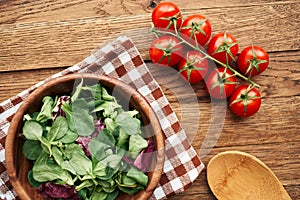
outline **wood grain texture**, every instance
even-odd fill
[[[210,187],[215,196],[220,200],[230,200],[234,199],[249,200],[258,200],[256,199],[265,200],[292,200],[276,176],[265,164],[255,157],[249,154],[239,151],[225,151],[213,157],[209,162],[207,166],[207,180]]]
[[[56,13],[51,13],[56,10],[54,6],[53,11],[46,10],[40,14],[46,13],[49,18],[36,18],[34,14],[28,14],[29,20],[24,22],[8,23],[2,24],[0,28],[0,71],[5,71],[29,69],[44,68],[49,68],[57,66],[69,66],[74,64],[82,59],[92,51],[96,46],[105,44],[120,34],[127,35],[132,38],[141,52],[144,59],[148,59],[148,48],[152,40],[150,36],[145,35],[150,26],[150,13],[145,11],[140,14],[125,14],[119,17],[107,16],[80,16],[80,18],[71,17],[57,19],[53,16],[60,16]],[[242,48],[248,45],[260,45],[270,52],[274,51],[297,50],[300,48],[299,34],[300,24],[299,12],[300,8],[299,3],[293,2],[288,3],[266,4],[250,6],[245,6],[213,7],[209,9],[202,9],[201,13],[209,18],[213,27],[213,33],[217,33],[223,31],[227,31],[234,35]],[[69,16],[68,13],[77,13],[71,5],[69,11],[62,9],[58,9],[63,16]],[[186,16],[190,14],[199,13],[199,10],[191,9],[185,9],[183,14]],[[82,10],[91,9],[87,4],[86,6],[77,3],[82,6]],[[141,10],[138,3],[135,10]],[[15,16],[10,13],[6,13],[5,16]],[[32,8],[25,5],[25,8]],[[37,5],[47,5],[41,3]],[[34,5],[29,5],[35,9]],[[49,7],[53,7],[52,3]],[[111,8],[114,8],[112,3]]]
[[[245,119],[234,116],[228,108],[213,103],[205,91],[204,83],[198,84],[188,88],[185,83],[180,82],[176,73],[166,75],[149,62],[148,47],[154,37],[145,34],[150,26],[151,10],[147,8],[149,4],[149,0],[132,0],[128,1],[120,0],[76,0],[72,1],[58,0],[7,0],[0,2],[0,102],[20,92],[41,80],[57,72],[82,60],[97,46],[107,43],[118,35],[122,34],[131,37],[146,60],[152,74],[161,85],[174,110],[181,121],[196,150],[207,153],[201,160],[206,164],[215,154],[229,150],[238,150],[247,152],[257,157],[265,163],[272,169],[293,199],[300,199],[300,136],[299,132],[300,116],[300,22],[300,2],[296,0],[275,1],[271,0],[256,1],[245,0],[213,1],[173,0],[182,8],[184,16],[196,13],[200,13],[209,18],[213,28],[213,33],[227,31],[235,36],[241,48],[252,44],[259,45],[266,49],[270,56],[270,66],[262,75],[254,78],[257,83],[261,85],[261,90],[263,96],[261,109],[255,116]],[[206,179],[205,169],[191,187],[183,193],[175,196],[170,199],[198,199],[211,200],[215,198],[210,191]],[[211,123],[212,116],[223,123]],[[214,144],[214,148],[210,150],[209,145],[202,146],[206,137],[205,144]],[[193,94],[186,94],[191,89]],[[213,130],[211,135],[209,130]]]

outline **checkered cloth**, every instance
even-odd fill
[[[17,195],[10,183],[5,167],[5,151],[4,147],[6,135],[7,134],[11,119],[24,99],[35,89],[46,82],[57,77],[76,72],[81,73],[88,73],[104,74],[108,76],[117,78],[128,84],[140,92],[144,96],[156,113],[160,122],[165,138],[165,162],[161,179],[151,198],[152,199],[163,199],[184,191],[198,176],[204,166],[197,155],[194,149],[190,146],[185,133],[180,124],[167,99],[164,95],[159,85],[154,79],[142,59],[137,49],[128,37],[120,37],[102,48],[96,49],[91,55],[81,62],[58,73],[37,84],[0,104],[0,199],[18,199]]]

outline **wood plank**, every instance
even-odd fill
[[[132,38],[141,52],[144,59],[149,59],[148,54],[148,48],[153,38],[145,34],[149,28],[150,24],[150,13],[145,14],[127,15],[116,17],[101,17],[97,16],[84,18],[47,21],[17,23],[9,24],[2,24],[0,27],[0,71],[8,71],[28,69],[49,68],[61,66],[70,66],[81,60],[89,54],[96,46],[105,44],[114,38],[118,35],[127,35]],[[260,6],[252,6],[217,8],[204,9],[200,12],[209,18],[213,27],[213,33],[224,31],[228,31],[236,37],[239,43],[241,48],[253,44],[262,46],[269,52],[292,50],[298,50],[300,46],[299,36],[300,20],[299,13],[300,3],[292,3],[282,4],[264,4]],[[190,10],[186,9],[184,15],[194,14],[200,11]],[[255,17],[252,13],[256,13]]]
[[[19,0],[15,1],[8,0],[0,2],[0,24],[17,23],[35,21],[45,21],[54,20],[59,21],[69,19],[91,17],[97,16],[106,17],[108,16],[113,17],[117,17],[121,15],[136,15],[151,12],[150,2],[159,2],[158,0],[154,1],[148,0],[133,0],[129,1],[119,0],[107,0],[103,1],[91,0],[75,0],[71,2],[67,2],[63,0]],[[273,0],[253,1],[247,1],[231,0],[227,1],[217,0],[207,1],[200,3],[193,0],[184,1],[176,0],[171,2],[173,2],[179,6],[183,11],[187,9],[196,9],[198,10],[212,8],[217,8],[247,6],[252,6],[271,5],[291,3],[297,1],[286,1],[274,2]]]

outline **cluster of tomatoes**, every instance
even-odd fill
[[[206,85],[206,89],[210,96],[217,99],[229,98],[229,105],[232,111],[239,116],[250,116],[254,114],[259,110],[261,103],[261,97],[260,93],[254,84],[242,85],[237,86],[237,74],[249,82],[250,78],[262,73],[267,67],[269,63],[269,57],[265,50],[258,46],[250,46],[243,49],[238,56],[239,48],[235,38],[230,33],[223,33],[215,34],[211,39],[212,31],[210,23],[207,18],[201,15],[197,14],[189,16],[183,21],[180,9],[174,4],[170,2],[162,2],[152,11],[152,21],[154,25],[155,33],[160,33],[150,46],[149,54],[152,61],[161,65],[177,68],[182,77],[192,84],[196,84],[204,80]],[[217,67],[212,67],[211,62],[214,62]],[[232,67],[234,65],[238,67]]]

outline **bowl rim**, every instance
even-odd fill
[[[14,145],[17,139],[19,122],[22,120],[25,113],[31,104],[34,99],[35,95],[40,94],[57,84],[74,80],[81,78],[86,79],[95,79],[99,81],[99,82],[104,81],[112,84],[123,90],[127,93],[129,93],[132,98],[136,100],[138,99],[141,103],[143,105],[141,109],[144,111],[147,109],[147,113],[149,117],[149,123],[151,123],[154,133],[154,138],[156,145],[156,161],[155,168],[152,175],[152,180],[145,189],[135,194],[141,193],[139,197],[141,199],[148,199],[152,194],[154,190],[158,184],[163,171],[165,152],[164,135],[159,121],[152,107],[139,91],[122,81],[115,78],[104,75],[93,74],[89,73],[75,73],[58,77],[51,80],[41,85],[29,94],[24,100],[16,112],[10,123],[5,143],[5,152],[6,168],[9,178],[9,180],[20,198],[23,199],[30,199],[22,187],[22,183],[18,180],[18,176],[16,172],[16,164],[13,159],[15,150],[15,146]],[[134,200],[134,194],[129,198]]]

